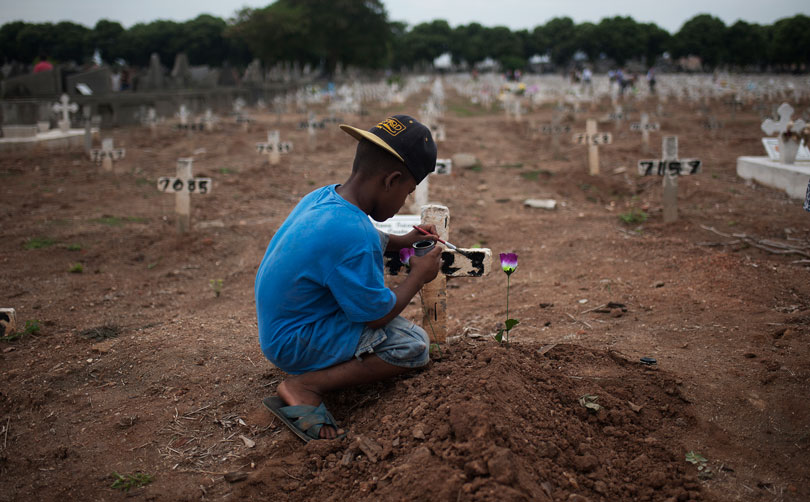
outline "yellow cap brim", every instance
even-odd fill
[[[404,159],[391,147],[379,137],[367,131],[363,130],[344,124],[339,124],[340,129],[347,133],[359,141],[362,139],[366,139],[388,151],[398,159],[404,163]]]

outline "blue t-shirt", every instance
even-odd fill
[[[293,210],[271,240],[257,273],[255,285],[255,294],[261,350],[271,362],[286,372],[298,374],[324,368],[350,359],[354,354],[365,323],[382,318],[390,312],[396,301],[394,293],[385,286],[383,274],[383,252],[378,232],[364,212],[340,196],[333,185],[318,189],[304,197]]]

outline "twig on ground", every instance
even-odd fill
[[[797,254],[810,259],[810,253],[806,252],[807,246],[802,247],[798,247],[783,243],[767,239],[757,239],[746,234],[737,233],[733,234],[728,234],[717,230],[713,227],[700,225],[703,229],[714,233],[723,237],[732,238],[736,238],[737,240],[724,243],[721,245],[730,245],[742,242],[749,245],[773,254],[779,254],[783,255],[790,254]],[[702,245],[710,245],[705,243]]]

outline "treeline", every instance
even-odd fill
[[[524,68],[533,55],[547,55],[555,66],[562,67],[576,61],[609,59],[621,66],[630,60],[650,65],[666,52],[674,59],[690,55],[700,57],[706,70],[721,66],[744,69],[807,70],[810,60],[810,16],[800,15],[782,19],[769,26],[738,21],[727,27],[722,20],[707,14],[696,15],[673,34],[652,23],[638,23],[630,17],[607,17],[596,23],[575,23],[568,17],[555,18],[530,30],[513,31],[503,26],[489,27],[476,23],[451,27],[445,20],[436,20],[411,27],[399,21],[390,21],[381,0],[279,0],[263,8],[239,10],[230,21],[205,14],[187,22],[159,21],[137,24],[125,30],[120,23],[101,19],[92,29],[72,22],[50,23],[11,22],[0,27],[0,61],[30,64],[43,54],[57,62],[88,62],[96,50],[107,63],[122,60],[131,65],[145,66],[154,51],[169,66],[178,52],[186,52],[192,65],[243,66],[256,57],[268,65],[281,61],[297,61],[332,71],[338,63],[366,68],[402,68],[428,64],[441,54],[450,53],[455,63],[475,64],[490,57],[507,69]]]

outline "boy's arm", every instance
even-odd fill
[[[413,256],[410,259],[411,268],[410,272],[403,282],[393,289],[396,299],[395,305],[390,312],[380,319],[365,324],[370,328],[377,329],[386,325],[403,311],[410,301],[420,290],[424,284],[431,281],[438,275],[441,264],[441,255],[442,251],[441,247],[437,246],[427,254],[421,257]]]

